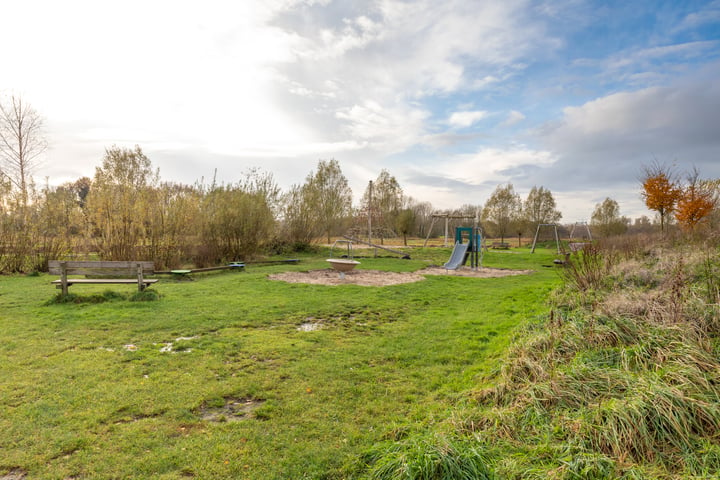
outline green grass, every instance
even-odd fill
[[[16,470],[32,478],[210,478],[214,479],[357,478],[371,475],[377,447],[404,437],[408,456],[417,455],[418,447],[447,452],[447,445],[463,450],[464,469],[479,468],[481,455],[462,448],[465,443],[440,436],[455,408],[484,376],[497,369],[517,327],[546,311],[546,297],[560,281],[555,269],[542,267],[552,263],[552,250],[530,253],[525,249],[486,253],[484,266],[535,269],[533,275],[488,279],[430,276],[423,282],[386,287],[324,286],[282,283],[266,279],[273,272],[327,268],[326,253],[304,258],[299,265],[249,266],[246,272],[222,272],[196,276],[193,282],[164,279],[151,289],[158,294],[142,301],[129,301],[132,288],[119,286],[107,294],[105,287],[73,286],[73,302],[51,302],[56,293],[49,276],[0,277],[0,476]],[[364,257],[360,268],[394,271],[413,271],[448,261],[450,248],[412,249],[412,260]],[[214,421],[203,420],[203,412],[235,404],[251,406],[241,415],[226,412]],[[297,329],[309,319],[322,321],[324,328],[307,333]]]

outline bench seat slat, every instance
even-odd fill
[[[90,275],[101,274],[127,274],[128,271],[136,272],[138,263],[142,266],[143,273],[153,273],[154,269],[154,262],[150,261],[65,261],[51,260],[48,265],[50,274],[61,274],[61,264],[64,263],[68,274],[86,274]]]

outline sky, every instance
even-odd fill
[[[35,179],[55,185],[93,175],[108,147],[141,147],[165,181],[193,184],[200,181],[237,182],[252,167],[271,173],[282,190],[303,182],[321,160],[337,159],[357,201],[383,168],[397,179],[405,194],[441,210],[485,203],[497,186],[511,183],[523,199],[534,185],[551,189],[565,223],[589,221],[594,207],[608,197],[618,202],[622,216],[652,216],[639,197],[642,167],[659,162],[682,173],[697,168],[702,178],[720,178],[720,1],[594,0],[235,0],[12,1],[3,0],[1,95],[21,95],[44,119],[48,148]]]

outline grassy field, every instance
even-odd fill
[[[456,408],[489,372],[497,371],[516,329],[547,311],[547,294],[560,282],[556,270],[542,265],[552,264],[552,250],[487,252],[484,266],[536,270],[530,275],[486,279],[432,276],[421,282],[387,287],[317,286],[270,281],[267,276],[273,272],[327,268],[324,254],[302,258],[299,265],[249,266],[246,272],[222,272],[196,276],[195,281],[162,280],[153,288],[161,297],[154,301],[128,301],[129,287],[72,286],[79,303],[51,303],[56,293],[48,275],[0,277],[0,476],[51,479],[86,478],[184,478],[241,479],[361,478],[367,473],[363,462],[376,446],[410,435],[442,432]],[[361,258],[360,268],[411,272],[449,259],[449,248],[414,249],[411,261],[394,258]],[[309,332],[298,328],[307,323],[321,323],[323,328]]]

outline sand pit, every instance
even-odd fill
[[[357,269],[346,273],[344,279],[339,278],[338,272],[331,269],[313,270],[305,272],[288,272],[270,275],[269,279],[294,283],[329,285],[345,285],[350,284],[364,286],[384,286],[416,282],[424,280],[426,275],[456,276],[482,278],[490,278],[530,274],[533,270],[514,270],[487,268],[473,270],[468,267],[463,267],[456,270],[446,270],[441,267],[429,267],[416,272],[392,272]]]

